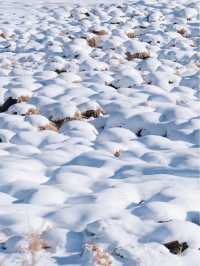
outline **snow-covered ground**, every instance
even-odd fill
[[[81,1],[23,1],[1,1],[0,12],[0,266],[7,266],[62,266],[170,266],[200,266],[200,188],[199,175],[200,107],[198,50],[200,42],[199,32],[198,1],[179,0],[171,1],[166,0],[158,1],[144,0],[121,4],[121,1],[102,1],[97,4],[93,0]]]

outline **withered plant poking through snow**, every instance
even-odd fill
[[[112,264],[112,260],[111,255],[102,248],[96,244],[86,244],[86,249],[87,249],[91,252],[92,252],[93,257],[93,261],[94,265],[99,266],[111,266]]]

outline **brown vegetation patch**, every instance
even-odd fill
[[[30,97],[28,96],[20,96],[17,100],[18,103],[22,102],[26,102],[29,101]]]
[[[40,113],[38,109],[34,108],[30,108],[25,115],[32,115],[39,114]]]
[[[122,153],[122,150],[121,149],[117,149],[114,153],[114,156],[118,158],[119,158]]]
[[[186,37],[187,33],[187,29],[185,28],[181,28],[177,30],[177,33],[181,34],[183,37]]]
[[[98,30],[100,31],[96,30],[94,30],[91,32],[97,35],[102,36],[109,34],[108,33],[108,32],[104,30]]]
[[[177,255],[182,253],[182,252],[188,248],[188,244],[186,242],[180,243],[178,242],[180,241],[175,240],[177,241],[172,241],[164,244],[165,247],[169,249],[170,252]]]
[[[141,52],[133,53],[133,54],[129,52],[126,53],[127,59],[129,61],[136,59],[146,59],[150,58],[150,53],[148,52]]]
[[[25,96],[21,96],[17,99],[12,99],[14,98],[10,97],[5,101],[3,105],[0,106],[0,113],[2,112],[6,112],[11,106],[17,103],[24,102],[26,102],[31,98],[28,96],[23,95]]]
[[[128,38],[135,38],[136,36],[136,34],[135,33],[130,31],[131,32],[127,32],[126,34]]]
[[[112,260],[110,254],[100,247],[95,244],[88,244],[87,243],[86,248],[89,250],[94,253],[94,263],[100,266],[108,266],[112,265]]]
[[[63,119],[55,120],[50,119],[52,123],[46,126],[39,127],[40,130],[46,130],[48,129],[58,131],[65,122],[73,121],[76,120],[80,120],[92,118],[97,118],[101,115],[105,114],[105,112],[100,108],[99,108],[95,110],[88,110],[84,112],[79,112],[79,111],[74,114],[75,115],[71,117],[67,117]]]
[[[104,114],[104,111],[100,108],[96,109],[98,110],[88,110],[86,111],[81,113],[82,117],[83,118],[88,119],[92,117],[95,118],[99,117],[101,114]]]
[[[66,122],[77,120],[81,120],[82,118],[82,114],[78,111],[76,112],[75,112],[74,116],[70,117],[62,118],[64,119],[55,120],[51,120],[52,124],[57,128],[58,131],[62,125]]]
[[[93,48],[98,46],[99,42],[99,39],[96,35],[95,37],[87,38],[88,45]]]
[[[43,131],[44,130],[51,130],[57,132],[58,132],[58,129],[55,123],[51,122],[50,123],[44,126],[40,126],[39,129],[39,130]]]
[[[4,33],[0,33],[0,37],[4,39],[6,39],[6,34]]]
[[[40,251],[44,249],[49,249],[50,247],[47,242],[48,241],[46,241],[40,237],[42,236],[41,235],[36,233],[32,233],[28,238],[28,250],[33,253]]]
[[[54,71],[58,74],[65,73],[67,71],[64,69],[57,69]]]

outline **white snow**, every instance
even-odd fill
[[[199,266],[200,256],[200,198],[199,194],[200,160],[199,146],[200,142],[199,43],[199,17],[198,13],[199,1],[176,0],[172,1],[143,0],[125,1],[85,0],[43,0],[28,1],[20,0],[9,0],[0,2],[0,265],[17,266],[27,265],[36,266],[161,266],[175,265],[180,266]],[[177,240],[180,248],[175,254],[165,244]]]

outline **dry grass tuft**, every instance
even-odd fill
[[[57,69],[54,71],[58,74],[61,74],[66,72],[66,69]]]
[[[135,33],[130,31],[131,32],[127,32],[126,34],[128,38],[132,38],[131,39],[136,37],[136,34]]]
[[[176,241],[172,241],[164,244],[165,247],[169,249],[169,250],[172,254],[179,255],[185,251],[188,247],[188,246],[187,242],[180,243],[179,241],[175,240]]]
[[[37,266],[38,262],[39,258],[40,260],[40,255],[42,251],[45,251],[52,252],[51,246],[49,244],[42,236],[42,234],[50,228],[50,225],[43,223],[40,228],[36,231],[32,231],[29,233],[24,237],[26,242],[26,244],[22,251],[24,255],[23,257],[22,265],[25,266]],[[25,255],[28,255],[28,257],[26,256]]]
[[[105,114],[103,110],[100,108],[99,108],[95,110],[88,110],[84,112],[81,113],[82,118],[88,119],[92,117],[95,118],[99,117],[101,114]]]
[[[43,239],[41,238],[41,234],[37,233],[33,233],[28,236],[28,251],[32,253],[31,254],[38,252],[42,250],[45,250],[50,248],[50,247],[47,242]]]
[[[5,33],[0,33],[0,37],[4,39],[8,38],[7,37]]]
[[[67,117],[63,119],[52,121],[50,122],[52,122],[52,126],[55,126],[57,128],[57,132],[59,130],[62,125],[66,122],[77,120],[82,120],[82,115],[80,111],[76,111],[78,112],[75,112],[74,116],[70,117]]]
[[[29,96],[20,96],[17,100],[18,103],[23,102],[28,102],[30,98]]]
[[[141,52],[133,53],[133,54],[129,52],[126,53],[127,59],[129,61],[136,59],[146,59],[150,58],[150,53],[148,52]]]
[[[87,38],[88,45],[93,48],[97,47],[99,43],[100,40],[98,36],[94,36],[96,37]]]
[[[108,266],[112,265],[112,260],[110,254],[104,250],[104,249],[100,247],[95,244],[87,244],[86,247],[89,250],[94,254],[94,263],[95,263],[100,266]]]
[[[56,120],[52,122],[54,125],[55,123],[55,125],[58,131],[64,123],[64,122],[68,120],[64,119],[59,119],[61,120]]]
[[[26,115],[30,115],[39,114],[40,113],[38,109],[34,108],[30,108],[26,114]]]
[[[75,120],[79,120],[82,119],[82,115],[80,111],[76,111],[78,112],[75,112],[73,119]]]
[[[44,130],[51,130],[57,132],[58,132],[58,129],[55,123],[51,122],[50,123],[44,126],[40,126],[39,129],[39,130],[43,131]]]
[[[57,120],[51,120],[51,123],[45,126],[42,126],[38,128],[41,130],[50,130],[59,131],[59,130],[64,123],[67,122],[77,120],[82,120],[92,118],[97,118],[106,113],[100,108],[99,108],[95,110],[88,110],[84,112],[81,113],[80,111],[75,112],[75,114],[71,117],[67,117],[63,119]]]
[[[93,30],[92,33],[95,34],[99,36],[103,36],[108,34],[108,32],[104,30],[98,30],[100,31]]]
[[[120,157],[121,153],[122,155],[122,150],[120,149],[118,149],[114,151],[114,156],[116,157]]]
[[[27,238],[27,249],[22,251],[24,252],[31,255],[30,263],[28,259],[24,258],[22,261],[22,266],[37,266],[38,259],[37,255],[39,251],[40,252],[44,250],[50,249],[50,245],[49,247],[48,242],[41,238],[41,234],[39,233],[31,233]]]
[[[15,37],[15,35],[14,34],[8,35],[7,33],[1,32],[0,35],[0,37],[7,40],[10,39],[14,39]]]
[[[177,33],[181,34],[183,37],[186,37],[187,33],[187,29],[185,28],[181,28],[177,30]]]

